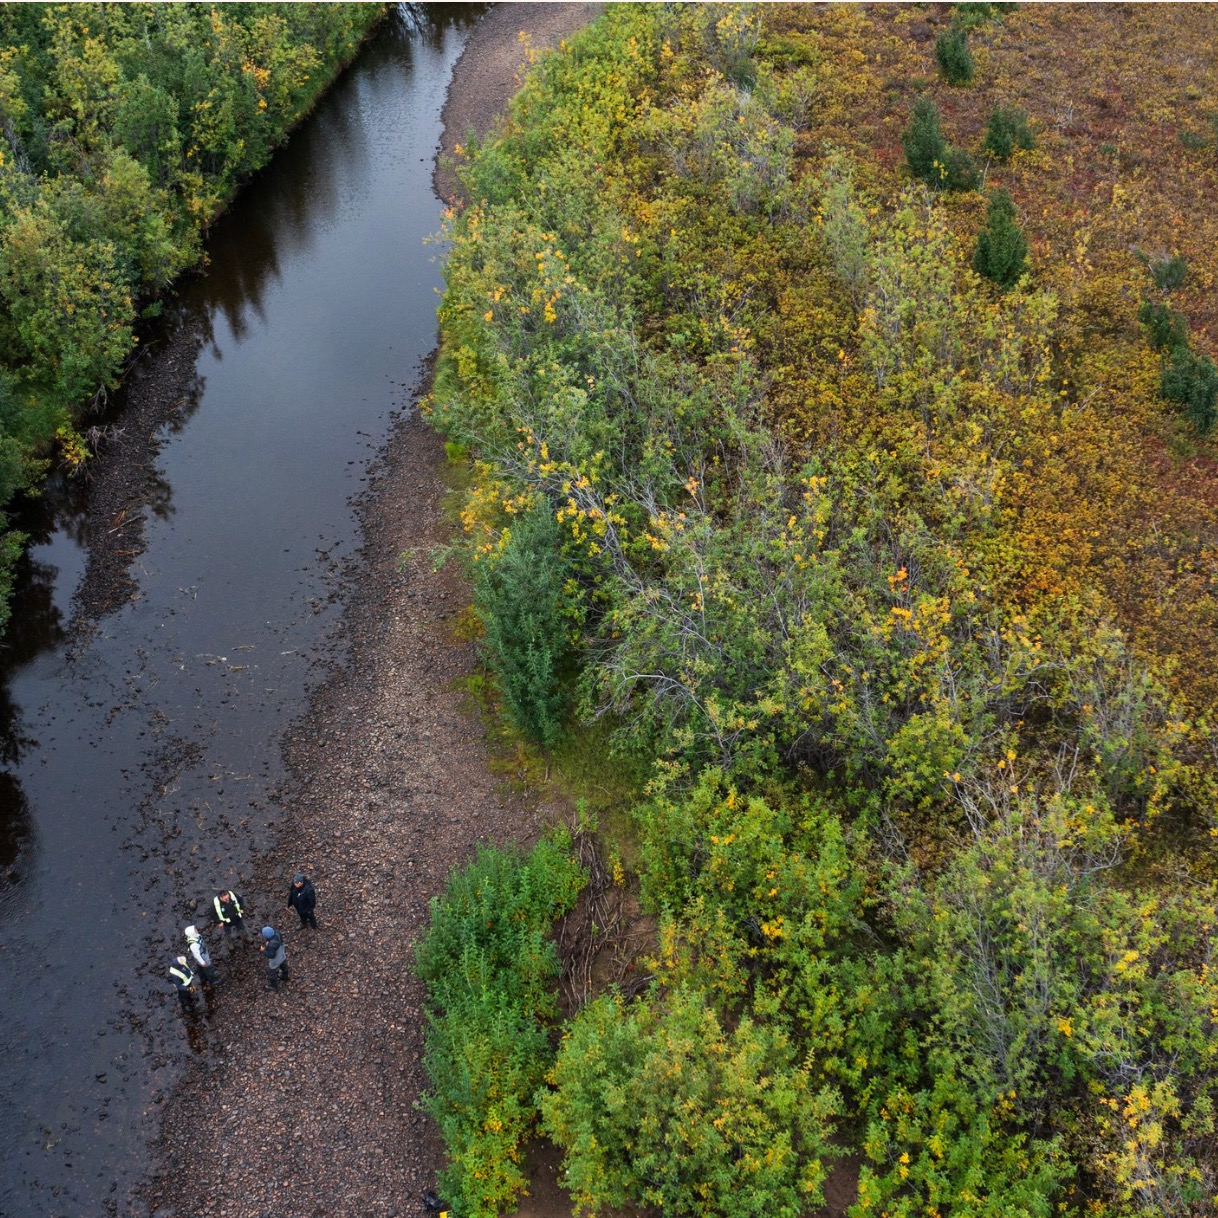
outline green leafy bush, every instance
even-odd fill
[[[544,502],[514,522],[506,547],[478,564],[475,585],[475,602],[482,619],[491,661],[512,719],[529,738],[550,747],[561,737],[565,698],[561,680],[570,648],[566,638],[568,626],[564,616],[565,589],[570,567],[561,554],[562,533],[548,504]]]
[[[968,42],[968,36],[965,30],[959,26],[953,25],[938,38],[935,45],[936,57],[945,80],[951,85],[960,86],[970,84],[974,77],[975,67],[973,58]]]
[[[587,878],[571,855],[569,837],[557,833],[542,840],[527,857],[481,845],[474,862],[451,876],[444,894],[431,902],[429,929],[416,950],[416,972],[427,984],[428,1019],[425,1064],[433,1089],[422,1101],[440,1128],[450,1158],[440,1183],[463,1218],[493,1218],[510,1209],[527,1183],[521,1168],[523,1144],[538,1118],[533,1096],[550,1062],[547,1022],[555,1013],[553,984],[560,967],[550,935],[554,920],[572,907]]]
[[[422,1099],[422,1107],[435,1119],[449,1159],[439,1178],[440,1187],[458,1214],[472,1218],[493,1218],[512,1211],[528,1184],[523,1167],[523,1147],[536,1123],[537,1113],[531,1097],[545,1075],[551,1053],[547,1029],[506,995],[496,991],[491,978],[479,975],[477,956],[471,948],[471,959],[461,961],[463,975],[471,981],[470,989],[454,993],[443,1013],[428,1015],[424,1065],[434,1090]]]
[[[1161,378],[1161,392],[1165,398],[1181,405],[1185,415],[1196,427],[1201,436],[1208,436],[1218,419],[1218,370],[1208,356],[1194,352],[1185,346],[1173,351],[1164,366]]]
[[[1016,211],[1014,203],[1007,191],[999,189],[991,195],[987,215],[987,224],[979,235],[973,261],[974,270],[1006,289],[1012,287],[1024,273],[1027,264],[1028,244],[1016,222]]]
[[[1035,145],[1034,136],[1028,123],[1027,114],[1021,107],[1001,104],[994,107],[987,122],[984,140],[984,149],[998,159],[1007,160],[1017,150],[1031,150]]]
[[[606,1206],[639,1205],[678,1215],[797,1218],[820,1204],[837,1101],[832,1089],[815,1089],[786,1036],[744,1018],[729,1032],[700,994],[683,988],[627,1006],[617,996],[603,996],[584,1008],[571,1025],[550,1077],[554,1088],[540,1095],[545,1131],[565,1152],[562,1181],[575,1197],[577,1212],[596,1213]]]

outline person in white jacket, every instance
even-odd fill
[[[212,962],[209,951],[198,930],[194,925],[188,925],[183,929],[187,941],[189,961],[194,971],[201,977],[203,984],[211,986],[219,983],[218,971]]]

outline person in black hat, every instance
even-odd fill
[[[318,925],[314,912],[316,901],[315,889],[311,881],[304,874],[295,874],[288,892],[287,905],[295,909],[300,919],[301,927],[308,926],[318,930]]]

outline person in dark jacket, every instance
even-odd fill
[[[261,933],[263,941],[260,950],[266,960],[268,968],[268,989],[277,990],[279,980],[288,981],[289,977],[286,959],[286,951],[281,937],[273,927],[265,926]]]
[[[309,926],[318,930],[318,924],[314,912],[316,901],[315,889],[311,881],[304,874],[295,874],[288,892],[287,905],[295,909],[300,919],[301,927]]]
[[[250,935],[244,921],[243,904],[239,896],[232,890],[226,890],[217,894],[213,901],[216,924],[224,927],[226,941],[235,933],[239,933],[245,940],[249,941]]]
[[[178,956],[169,967],[169,976],[174,985],[183,1010],[189,1011],[194,1009],[194,989],[196,982],[196,977],[189,964],[186,956]]]

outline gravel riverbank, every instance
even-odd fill
[[[473,647],[454,636],[454,619],[469,598],[455,567],[433,573],[429,552],[447,539],[443,444],[415,417],[398,423],[360,508],[365,543],[346,590],[345,646],[339,665],[313,696],[309,713],[283,743],[292,779],[281,796],[285,828],[280,844],[245,889],[257,926],[272,918],[284,931],[293,979],[275,994],[265,990],[265,971],[254,947],[219,963],[227,979],[214,995],[206,1047],[165,1106],[156,1172],[146,1192],[146,1214],[238,1218],[369,1218],[422,1213],[422,1195],[434,1185],[442,1151],[432,1123],[414,1108],[423,1087],[421,987],[410,973],[411,947],[425,926],[428,901],[479,840],[531,839],[555,813],[525,796],[509,794],[491,771],[481,728],[463,709],[454,683],[477,663]],[[495,5],[474,29],[453,80],[445,110],[444,150],[450,151],[471,130],[486,132],[515,88],[525,55],[521,29],[540,50],[586,22],[598,6],[581,4]],[[319,931],[300,931],[285,904],[288,877],[301,869],[317,883]],[[542,1177],[528,1213],[553,1218],[570,1209]],[[436,186],[446,199],[455,196],[455,179],[441,169]]]

